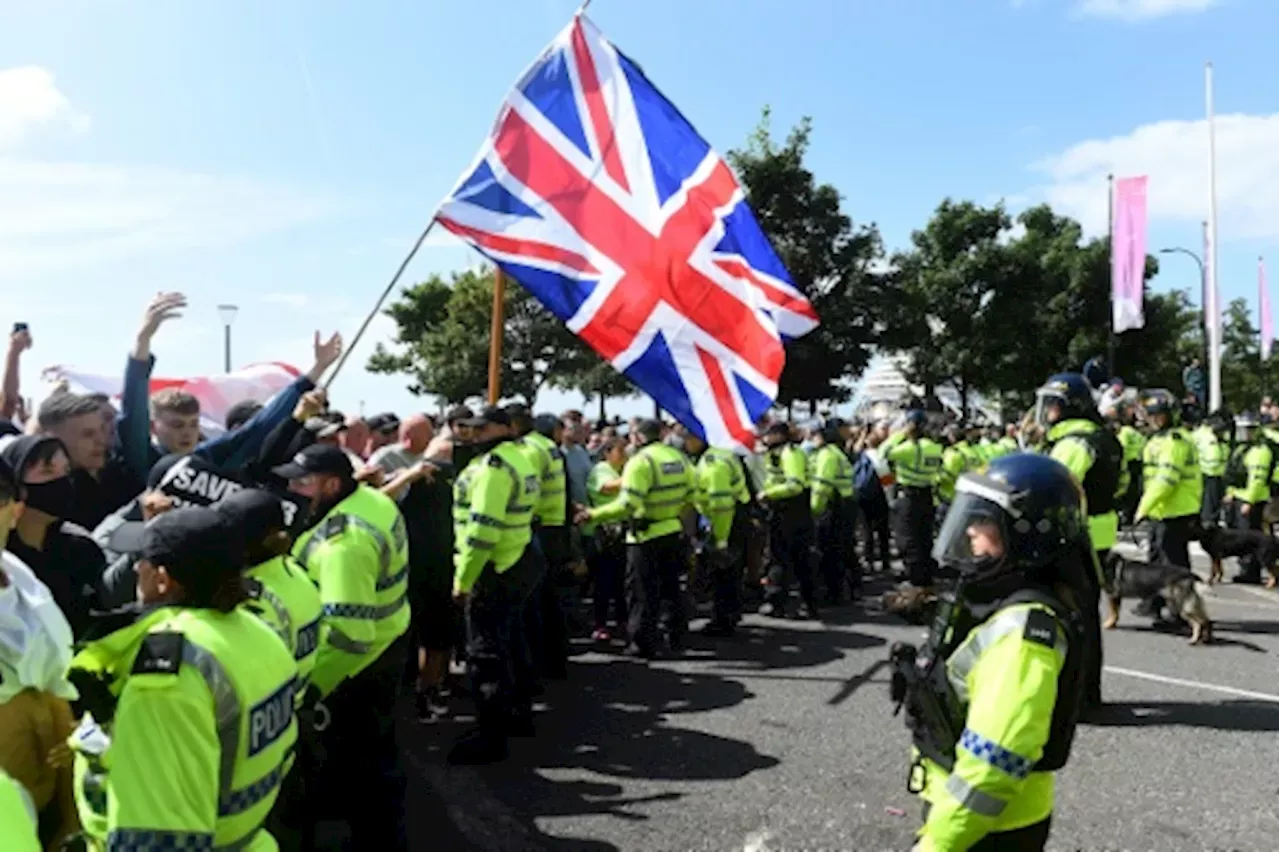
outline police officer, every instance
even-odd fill
[[[1157,391],[1145,396],[1143,404],[1149,421],[1154,428],[1145,445],[1143,460],[1143,491],[1132,522],[1136,525],[1146,518],[1151,518],[1148,553],[1150,559],[1190,569],[1189,543],[1194,532],[1202,501],[1201,473],[1194,445],[1176,424],[1177,403],[1167,391]],[[1159,619],[1163,598],[1157,595],[1142,602],[1134,613]]]
[[[79,755],[76,776],[83,823],[92,840],[111,849],[276,849],[276,844],[262,826],[276,798],[296,736],[293,696],[297,671],[293,657],[273,631],[241,606],[247,599],[242,580],[243,546],[235,525],[211,508],[188,507],[169,511],[146,525],[122,529],[112,539],[117,551],[137,554],[139,606],[101,617],[73,661],[70,677],[81,694],[81,709],[110,731],[109,782],[104,782],[102,757]]]
[[[816,449],[808,457],[808,473],[810,485],[810,510],[815,522],[817,544],[820,556],[819,567],[826,589],[828,603],[838,604],[843,596],[843,588],[847,579],[851,597],[859,597],[861,590],[861,576],[855,544],[856,515],[857,507],[854,497],[853,467],[841,446],[840,435],[841,421],[832,417],[811,435]]]
[[[1223,500],[1225,496],[1224,478],[1231,452],[1230,439],[1230,418],[1223,411],[1217,411],[1204,420],[1190,436],[1196,448],[1203,483],[1200,522],[1202,527],[1210,527],[1219,525]]]
[[[404,780],[395,738],[393,713],[407,661],[410,612],[407,600],[407,541],[404,521],[393,499],[356,481],[348,455],[339,447],[316,444],[301,450],[290,462],[271,471],[288,482],[290,491],[306,499],[309,527],[297,537],[292,553],[319,589],[323,614],[316,658],[310,678],[308,703],[323,701],[315,713],[325,759],[315,805],[319,812],[348,822],[357,846],[392,850],[405,848],[403,817]]]
[[[954,500],[956,483],[959,477],[969,469],[969,452],[964,436],[959,427],[951,425],[943,429],[942,442],[944,446],[937,487],[937,496],[946,507]]]
[[[1123,466],[1118,491],[1120,495],[1118,509],[1125,520],[1132,524],[1143,489],[1143,462],[1147,437],[1134,426],[1134,413],[1132,404],[1123,402],[1116,407],[1112,426],[1123,449]]]
[[[520,437],[518,446],[522,447],[539,477],[539,495],[534,514],[534,533],[546,564],[545,575],[536,594],[536,605],[540,612],[541,646],[535,649],[535,659],[540,660],[542,673],[548,678],[561,679],[566,678],[570,638],[567,617],[578,582],[569,567],[575,562],[569,528],[566,524],[568,512],[568,499],[565,460],[559,445],[564,424],[552,414],[540,414],[529,423],[524,406],[508,406],[514,427],[530,424],[533,428]]]
[[[652,659],[658,651],[660,605],[666,600],[671,610],[667,623],[669,648],[674,652],[681,652],[689,618],[680,580],[687,559],[681,518],[684,508],[692,502],[695,485],[693,468],[682,452],[661,442],[663,425],[657,420],[643,420],[637,427],[640,447],[623,468],[621,489],[617,498],[602,507],[579,508],[574,519],[579,523],[628,520],[626,578],[628,605],[629,655]]]
[[[881,455],[893,470],[896,481],[897,498],[894,507],[896,527],[895,536],[912,586],[923,587],[931,584],[934,565],[930,556],[934,525],[934,489],[938,483],[942,462],[942,447],[925,434],[926,414],[922,408],[907,410],[905,427],[888,438],[880,448]]]
[[[963,474],[933,552],[941,564],[959,571],[960,585],[941,613],[921,654],[908,646],[895,646],[894,698],[906,701],[916,754],[908,786],[926,801],[925,820],[915,850],[1041,850],[1047,840],[1054,803],[1052,772],[1066,764],[1076,724],[1080,633],[1074,593],[1091,557],[1079,486],[1063,465],[1042,455],[1014,454],[993,461],[984,474]]]
[[[791,582],[798,582],[803,605],[801,617],[816,618],[818,613],[812,553],[813,527],[808,478],[807,457],[801,448],[793,443],[790,427],[785,423],[772,423],[761,438],[766,450],[763,459],[766,480],[757,496],[768,512],[768,532],[771,562],[764,602],[759,611],[762,615],[786,616]]]
[[[284,781],[269,827],[283,850],[309,848],[316,817],[306,798],[307,781],[319,770],[316,752],[313,708],[304,702],[318,647],[322,608],[320,592],[289,553],[293,541],[286,527],[284,508],[279,497],[263,490],[247,489],[238,492],[213,507],[237,526],[245,545],[245,586],[250,599],[243,605],[278,635],[295,659],[298,671],[294,697],[299,719],[298,741],[294,766]]]
[[[524,628],[526,608],[539,605],[533,597],[542,573],[541,560],[532,547],[534,511],[539,495],[539,474],[512,431],[510,415],[504,410],[489,405],[462,423],[475,432],[469,450],[476,453],[454,481],[455,558],[454,597],[465,603],[467,650],[472,695],[476,705],[477,729],[461,737],[448,754],[449,762],[460,765],[486,764],[506,759],[508,735],[531,736],[534,732],[532,701],[536,678]]]
[[[728,449],[708,447],[703,439],[691,432],[685,432],[684,449],[689,458],[696,459],[694,504],[698,512],[706,518],[710,527],[710,547],[708,558],[714,588],[712,618],[701,630],[702,635],[713,637],[731,637],[741,617],[743,576],[742,569],[750,520],[749,514],[750,496],[742,460]]]
[[[1275,448],[1259,429],[1258,419],[1253,414],[1244,414],[1236,420],[1242,442],[1235,450],[1231,465],[1231,487],[1227,496],[1233,508],[1233,526],[1239,529],[1258,530],[1263,529],[1263,517],[1270,494],[1270,481],[1276,460]],[[1239,571],[1232,580],[1237,583],[1260,584],[1262,564],[1251,554],[1239,559]]]
[[[1081,611],[1086,632],[1083,661],[1083,709],[1088,712],[1101,705],[1102,641],[1098,609],[1103,581],[1102,568],[1117,540],[1118,524],[1115,502],[1124,452],[1117,438],[1103,426],[1088,382],[1080,374],[1064,373],[1051,376],[1037,393],[1037,407],[1043,417],[1048,454],[1067,468],[1082,485],[1085,497],[1089,536],[1097,561],[1084,578],[1087,584],[1082,590]]]

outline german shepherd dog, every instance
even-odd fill
[[[1211,526],[1200,529],[1199,542],[1212,561],[1208,583],[1212,584],[1223,581],[1223,559],[1230,557],[1238,558],[1253,556],[1269,574],[1263,585],[1268,588],[1275,588],[1277,584],[1277,562],[1280,555],[1280,543],[1275,536],[1262,531],[1226,528]]]
[[[1188,623],[1191,628],[1190,644],[1208,643],[1212,637],[1212,623],[1207,614],[1203,601],[1196,588],[1196,584],[1203,581],[1188,569],[1164,563],[1150,563],[1131,560],[1113,552],[1108,556],[1104,569],[1106,585],[1103,591],[1107,602],[1107,615],[1101,626],[1105,629],[1113,629],[1118,622],[1121,599],[1128,597],[1146,598],[1158,594],[1162,595],[1173,613]]]

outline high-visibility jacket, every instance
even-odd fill
[[[1013,454],[1019,451],[1018,441],[1009,435],[1005,435],[996,442],[997,452],[996,457]]]
[[[1070,419],[1054,424],[1045,436],[1050,446],[1049,455],[1067,468],[1081,484],[1085,495],[1091,544],[1096,551],[1107,550],[1115,546],[1118,534],[1118,516],[1115,510],[1115,499],[1123,461],[1123,446],[1103,426],[1086,419]]]
[[[408,551],[406,524],[393,498],[360,484],[353,492],[333,507],[321,521],[298,537],[292,553],[319,589],[323,610],[319,645],[310,680],[323,697],[328,695],[345,679],[353,677],[370,665],[410,626],[410,611],[407,597]]]
[[[0,847],[10,852],[40,852],[40,844],[37,831],[37,815],[31,797],[22,785],[0,770]]]
[[[893,469],[898,486],[913,488],[932,488],[937,485],[942,469],[942,447],[928,437],[909,437],[904,430],[890,436],[881,446],[880,452]]]
[[[537,432],[530,432],[516,442],[516,446],[522,447],[539,478],[540,489],[534,516],[540,525],[550,527],[562,527],[566,525],[567,511],[566,473],[563,452],[551,439]]]
[[[323,605],[319,590],[290,555],[281,555],[246,570],[246,579],[252,599],[244,605],[279,636],[294,657],[298,670],[298,681],[295,692],[296,701],[302,702],[318,652]]]
[[[1266,442],[1257,441],[1236,450],[1242,454],[1246,477],[1244,485],[1230,488],[1229,492],[1233,499],[1241,503],[1256,504],[1266,503],[1270,495],[1270,482],[1275,461],[1272,449]]]
[[[937,489],[942,500],[948,503],[953,502],[955,495],[955,485],[961,475],[969,470],[969,455],[959,442],[944,449],[939,473]]]
[[[144,613],[138,620],[82,647],[71,663],[73,683],[97,682],[104,696],[114,696],[114,712],[108,725],[109,747],[88,755],[78,748],[75,736],[77,793],[84,828],[95,846],[109,850],[234,848],[260,852],[277,849],[276,843],[262,827],[275,801],[297,737],[293,702],[297,665],[278,637],[258,618],[240,608],[226,614],[213,610],[164,607]]]
[[[764,482],[760,490],[760,497],[767,501],[772,523],[795,529],[805,528],[812,523],[809,494],[808,465],[807,456],[800,447],[792,444],[782,444],[767,450],[763,457],[765,471]]]
[[[954,692],[965,709],[965,727],[955,751],[955,761],[950,773],[933,761],[921,758],[924,773],[922,797],[931,804],[928,818],[920,832],[919,848],[923,850],[967,850],[989,833],[1011,831],[1049,818],[1054,806],[1054,777],[1052,772],[1032,771],[1050,740],[1060,676],[1068,658],[1069,635],[1048,606],[1034,602],[1004,606],[971,631],[946,661],[946,674]]]
[[[1168,428],[1151,435],[1144,448],[1143,467],[1144,488],[1136,515],[1160,520],[1198,515],[1201,506],[1203,483],[1195,447],[1180,428]]]
[[[627,543],[639,544],[683,531],[680,516],[685,507],[692,503],[696,485],[693,466],[680,450],[658,442],[645,445],[628,460],[622,472],[622,486],[618,496],[608,504],[590,510],[591,520],[604,523],[628,519]]]
[[[596,462],[589,472],[586,484],[588,507],[602,506],[611,501],[613,495],[607,494],[602,490],[605,485],[621,477],[621,471],[616,469],[606,461]],[[587,536],[594,535],[598,527],[597,523],[587,523],[582,525],[582,533]]]
[[[1211,426],[1204,424],[1197,428],[1190,436],[1196,447],[1201,472],[1203,477],[1221,477],[1225,474],[1230,454],[1230,447],[1227,441],[1222,440]]]
[[[854,492],[854,481],[853,468],[846,454],[835,444],[824,444],[809,457],[808,474],[810,486],[810,508],[815,517],[825,511],[830,503],[837,497],[844,501],[852,500]]]
[[[540,479],[527,450],[518,441],[504,441],[483,455],[472,460],[454,482],[454,587],[468,593],[473,587],[487,565],[499,573],[504,573],[518,561],[531,541],[533,519],[540,492]]]
[[[720,448],[709,447],[703,453],[696,466],[695,473],[695,488],[693,499],[696,510],[708,519],[711,530],[712,545],[715,549],[722,550],[727,548],[737,505],[749,502],[750,497],[741,460],[731,451]]]

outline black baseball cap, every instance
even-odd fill
[[[398,431],[400,424],[400,420],[394,413],[388,412],[384,412],[374,415],[366,420],[366,424],[372,431],[384,434],[391,434]]]
[[[347,429],[345,422],[335,422],[332,418],[324,416],[315,416],[307,419],[304,423],[303,428],[317,439],[329,438]]]
[[[158,516],[145,524],[127,523],[114,530],[107,546],[116,553],[128,554],[166,568],[168,573],[184,585],[215,585],[218,579],[230,573],[239,573],[244,567],[243,535],[230,518],[213,508],[192,506],[173,509]]]
[[[213,508],[237,526],[245,542],[261,542],[269,534],[286,529],[284,510],[279,498],[269,492],[259,489],[243,489],[217,504]]]
[[[448,424],[453,424],[465,421],[475,416],[475,414],[472,409],[465,405],[457,405],[448,409],[445,414],[445,422]]]
[[[8,502],[15,499],[19,496],[20,490],[18,479],[11,465],[0,457],[0,503]]]
[[[335,446],[316,444],[312,444],[296,454],[290,462],[272,469],[272,474],[287,480],[295,480],[311,474],[330,474],[349,479],[353,478],[354,470],[351,462],[345,451]]]
[[[506,409],[486,404],[477,414],[459,421],[460,425],[479,428],[491,424],[495,425],[510,426],[512,422],[511,413]]]

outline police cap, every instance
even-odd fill
[[[211,507],[179,507],[162,514],[147,523],[126,523],[112,533],[108,547],[116,552],[133,555],[165,569],[179,583],[207,588],[215,587],[226,575],[238,573],[244,568],[243,535],[230,518]]]
[[[338,476],[344,479],[353,479],[354,471],[350,459],[343,450],[335,446],[319,444],[312,444],[295,455],[291,462],[272,469],[273,474],[283,479],[294,480],[313,474],[326,474]]]

